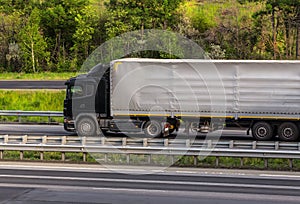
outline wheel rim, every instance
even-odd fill
[[[257,135],[260,137],[266,137],[268,133],[267,129],[264,127],[259,127],[257,130]]]
[[[82,132],[86,133],[90,133],[92,128],[91,129],[91,125],[88,123],[86,122],[82,124],[81,128]]]
[[[291,128],[284,128],[282,132],[282,136],[284,136],[286,138],[291,138],[294,134],[293,129]]]
[[[158,134],[159,129],[155,124],[151,123],[147,128],[147,133],[148,131],[149,135],[152,135],[153,136]]]
[[[81,120],[78,124],[78,134],[81,136],[92,136],[96,134],[95,132],[95,128],[92,120],[88,119],[85,119]]]

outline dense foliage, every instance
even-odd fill
[[[0,71],[34,72],[53,71],[77,71],[85,59],[100,45],[107,40],[129,31],[149,29],[160,29],[173,31],[181,34],[198,43],[212,58],[235,59],[297,59],[300,55],[300,0],[100,0],[0,0],[0,60]],[[153,57],[163,57],[161,54]]]

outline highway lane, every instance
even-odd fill
[[[34,125],[4,124],[0,124],[0,134],[21,135],[27,134],[28,135],[52,135],[56,136],[73,135],[77,135],[73,133],[65,131],[62,125]],[[247,135],[245,130],[233,129],[228,129],[219,134],[222,135],[220,139],[235,140],[252,140],[252,137]],[[187,138],[186,134],[181,131],[178,135],[170,136],[170,138],[175,138],[173,137],[182,138]],[[142,135],[140,134],[128,134],[128,136],[133,137],[139,137]],[[125,135],[119,134],[110,134],[107,136],[115,136],[119,137]],[[196,137],[199,139],[205,139],[204,135]],[[214,136],[209,138],[214,139],[219,138],[215,136]]]
[[[66,80],[0,80],[0,89],[65,89],[66,86],[64,84]]]
[[[280,203],[293,204],[299,203],[300,194],[300,174],[287,172],[260,172],[240,170],[239,171],[207,169],[185,169],[171,168],[161,171],[156,171],[154,167],[109,167],[109,169],[100,166],[49,164],[11,164],[3,163],[0,167],[0,203],[126,203],[206,203],[243,204],[257,203],[268,204],[278,204]]]
[[[72,133],[65,131],[62,125],[26,125],[4,124],[0,124],[0,134],[2,135],[6,134],[11,135],[35,135],[39,136],[42,135],[46,135],[61,136],[74,135],[74,133]]]

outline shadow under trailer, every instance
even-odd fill
[[[224,60],[156,59],[137,59],[129,58],[112,61],[109,65],[98,64],[89,73],[69,79],[66,83],[66,97],[64,101],[64,128],[68,131],[75,131],[81,136],[91,136],[98,135],[102,132],[126,132],[135,133],[144,132],[145,136],[150,137],[167,136],[174,132],[178,131],[181,124],[189,132],[209,133],[227,126],[236,126],[248,128],[247,134],[251,134],[257,140],[271,140],[277,136],[284,141],[297,141],[299,137],[300,120],[300,61],[246,61]]]

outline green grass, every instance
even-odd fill
[[[263,9],[264,4],[255,2],[248,2],[244,4],[240,4],[235,0],[231,0],[215,1],[205,0],[201,2],[194,0],[190,1],[186,1],[181,8],[185,14],[192,21],[193,27],[201,32],[205,32],[207,29],[215,27],[222,22],[222,23],[226,23],[223,18],[226,16],[230,16],[236,20],[238,24],[245,21],[251,23],[253,14],[259,10]]]
[[[19,90],[15,91],[5,91],[1,90],[0,93],[0,106],[2,110],[13,110],[36,111],[62,111],[63,109],[63,103],[65,96],[65,92],[64,90],[54,91],[43,90],[39,91],[23,91]]]
[[[288,170],[300,171],[300,161],[296,159],[293,160],[293,169],[290,169],[288,159],[268,159],[268,168],[265,168],[264,163],[264,159],[254,158],[244,158],[244,165],[240,167],[240,158],[223,157],[219,157],[219,166],[216,167],[217,157],[204,157],[206,158],[197,157],[197,166],[194,165],[194,156],[175,156],[174,158],[176,162],[172,165],[170,156],[158,155],[152,155],[151,160],[151,165],[160,166],[186,167],[207,168],[247,169],[269,170],[290,171]],[[105,154],[87,154],[86,161],[88,163],[97,163],[95,156],[97,159],[99,164],[103,164],[124,165],[128,165],[126,155],[120,154],[107,154],[107,160],[105,163]],[[148,165],[148,155],[130,155],[130,165]],[[83,153],[66,153],[64,162],[75,163],[83,163]],[[44,152],[44,161],[62,162],[62,154],[59,152]],[[23,160],[32,161],[40,161],[40,152],[32,151],[23,151]],[[20,160],[20,151],[3,151],[4,160],[12,160],[16,161]]]
[[[47,90],[35,91],[37,90],[31,91],[20,91],[22,90],[14,91],[8,91],[0,90],[0,104],[1,110],[10,110],[33,111],[63,111],[63,103],[65,96],[65,91],[59,90],[51,91]],[[24,122],[47,122],[49,118],[29,117],[23,117],[22,120]],[[0,121],[13,122],[18,120],[18,118],[11,116],[7,117],[5,116],[1,116]],[[53,118],[53,122],[62,122],[62,118]]]
[[[1,73],[0,76],[0,80],[66,80],[70,78],[78,75],[78,73],[71,72],[71,73],[66,72],[62,73],[45,72],[41,73],[21,73],[7,72],[5,73]]]

